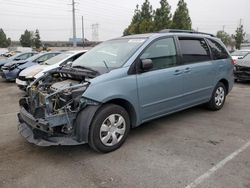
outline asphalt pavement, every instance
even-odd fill
[[[0,188],[7,188],[19,187],[28,188],[34,188],[81,187],[92,188],[103,187],[108,188],[112,187],[123,188],[189,188],[193,187],[210,188],[250,188],[250,83],[236,84],[233,90],[227,98],[224,108],[217,112],[212,112],[202,107],[197,107],[168,116],[145,124],[131,131],[126,143],[117,151],[107,154],[100,154],[93,151],[86,145],[70,147],[38,147],[29,143],[17,133],[17,126],[18,100],[24,93],[18,89],[14,83],[3,82],[0,78]]]

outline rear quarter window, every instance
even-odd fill
[[[229,57],[229,55],[226,50],[222,45],[215,41],[211,39],[207,39],[209,46],[212,52],[213,58],[216,60],[224,59],[228,59]]]
[[[209,48],[204,38],[194,38],[184,37],[180,37],[179,39],[180,47],[183,59],[184,60],[182,60],[184,64],[188,64],[202,62],[211,60],[211,58]]]

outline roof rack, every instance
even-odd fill
[[[213,34],[200,32],[191,30],[185,30],[171,29],[165,29],[158,32],[161,33],[184,33],[195,34],[199,34],[208,35],[212,37],[215,37]]]

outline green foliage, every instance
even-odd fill
[[[38,28],[35,32],[35,33],[32,31],[25,30],[24,34],[22,34],[20,38],[20,42],[23,47],[34,47],[38,49],[39,48],[42,46],[42,41],[41,43],[40,36]]]
[[[139,5],[137,5],[135,11],[134,10],[134,15],[130,24],[124,31],[123,35],[139,34],[143,33],[152,32],[153,30],[153,11],[152,6],[151,6],[149,1],[147,0],[145,0],[145,1],[141,7],[141,9],[139,9]]]
[[[167,0],[161,0],[160,3],[161,7],[157,9],[156,10],[154,16],[154,31],[159,31],[165,29],[171,28],[172,21],[171,20],[172,16],[171,11],[171,7],[168,3]]]
[[[42,46],[42,41],[41,43],[40,36],[38,28],[35,32],[35,35],[33,41],[35,48],[38,49]]]
[[[33,45],[33,32],[26,30],[25,30],[24,34],[22,34],[20,38],[20,42],[23,47],[32,47]]]
[[[139,9],[139,5],[137,5],[135,11],[134,10],[134,15],[132,19],[131,23],[128,27],[128,28],[125,29],[123,34],[125,35],[123,36],[134,34],[140,33],[139,30],[139,24],[141,20],[141,14]]]
[[[141,8],[137,5],[131,22],[129,26],[124,30],[123,35],[139,34],[143,33],[156,32],[165,29],[173,28],[178,29],[185,29],[190,30],[192,25],[191,20],[189,16],[189,12],[187,8],[187,4],[183,1],[185,0],[180,0],[178,4],[178,6],[172,21],[171,7],[168,2],[167,0],[160,0],[160,8],[157,8],[154,12],[149,0],[145,0],[141,7]]]
[[[222,42],[227,46],[231,46],[232,44],[232,40],[231,36],[227,33],[223,31],[218,31],[216,36],[221,39]]]
[[[236,33],[237,34],[233,35],[233,36],[235,40],[236,49],[240,49],[241,47],[241,45],[244,40],[246,33],[244,31],[243,25],[241,25],[237,28]]]
[[[184,0],[180,0],[178,3],[177,8],[174,14],[172,24],[172,28],[175,29],[191,30],[192,28],[192,24],[191,19],[189,15],[189,11],[188,10],[187,5]]]
[[[4,31],[2,30],[4,29],[0,29],[0,48],[6,48],[10,46],[11,44],[11,39],[6,37],[6,35]]]

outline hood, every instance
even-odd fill
[[[28,77],[33,77],[41,71],[43,71],[46,66],[47,68],[47,65],[36,65],[29,67],[23,70],[19,75],[19,76]]]
[[[10,67],[14,65],[18,64],[18,65],[26,63],[28,61],[22,60],[20,61],[12,61],[8,62],[3,66],[8,67]]]
[[[22,64],[19,66],[17,67],[22,70],[32,66],[37,65],[38,64],[34,62],[27,62],[23,64]]]
[[[0,66],[5,65],[7,63],[13,61],[9,59],[2,59],[4,60],[0,60]]]
[[[236,65],[246,67],[250,67],[250,60],[246,60],[242,59],[243,60],[237,60]]]

